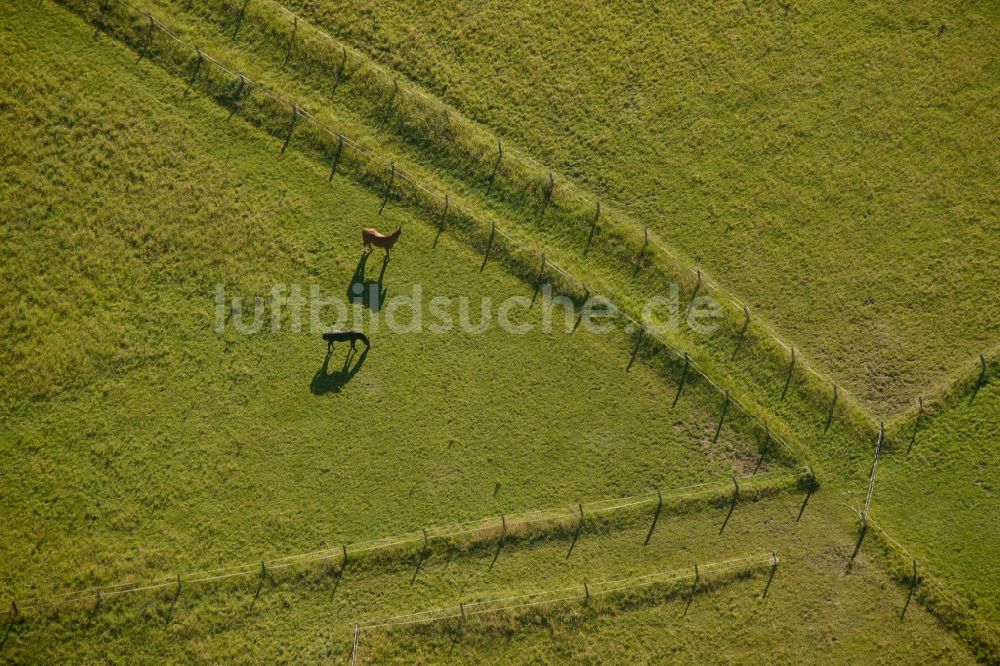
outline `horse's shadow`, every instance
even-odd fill
[[[367,260],[371,254],[371,250],[363,252],[347,289],[347,299],[349,303],[360,303],[373,312],[378,312],[382,304],[386,300],[387,289],[382,285],[389,260],[388,254],[384,258],[377,280],[366,280],[365,276]]]
[[[352,366],[352,362],[357,352],[353,347],[348,351],[341,369],[333,372],[329,372],[329,362],[333,353],[332,349],[327,351],[322,366],[317,371],[310,384],[310,391],[316,395],[322,395],[331,392],[340,392],[345,385],[360,371],[366,359],[368,352],[367,347],[362,351]]]

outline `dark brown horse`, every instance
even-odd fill
[[[364,247],[370,252],[373,246],[383,248],[386,252],[387,256],[401,234],[401,227],[397,227],[395,231],[389,235],[385,235],[373,228],[367,228],[362,230],[362,239]]]
[[[330,350],[335,342],[350,342],[351,349],[355,349],[358,339],[365,344],[366,348],[370,348],[370,342],[367,336],[360,332],[339,330],[337,331],[330,331],[322,334],[323,340],[328,342],[328,350]]]

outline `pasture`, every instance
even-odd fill
[[[996,111],[981,105],[992,89],[981,48],[965,53],[969,89],[946,94],[964,114],[925,110],[904,117],[928,144],[898,144],[897,125],[918,81],[958,61],[958,44],[994,32],[991,18],[954,11],[932,42],[897,35],[927,29],[865,8],[853,48],[824,51],[815,40],[855,16],[826,8],[710,10],[702,15],[578,7],[560,20],[542,5],[457,9],[285,4],[442,97],[458,110],[649,224],[740,296],[846,390],[827,415],[825,394],[764,335],[744,339],[731,319],[708,337],[683,329],[654,344],[624,331],[542,330],[545,304],[512,253],[483,254],[483,238],[441,223],[438,210],[354,171],[318,159],[308,139],[211,93],[198,77],[201,57],[188,62],[123,41],[114,29],[145,30],[143,15],[104,25],[101,3],[45,1],[2,8],[0,275],[16,296],[1,303],[1,511],[0,600],[15,600],[0,627],[0,658],[15,662],[501,663],[742,661],[765,653],[782,662],[996,663],[1000,602],[992,555],[996,548],[996,372],[933,400],[917,425],[901,407],[966,370],[968,355],[996,341],[988,190],[996,166],[984,157],[996,135],[971,131]],[[663,289],[673,274],[656,254],[627,270],[614,257],[622,239],[605,230],[592,254],[559,215],[537,216],[505,185],[484,197],[475,167],[384,114],[359,74],[341,88],[338,75],[303,64],[266,35],[266,19],[249,14],[235,35],[215,0],[139,2],[169,30],[355,140],[472,212],[632,309]],[[413,294],[474,305],[522,298],[511,319],[531,331],[394,331],[392,299]],[[299,309],[284,296],[317,293],[348,300],[366,288],[353,308],[372,348],[327,347],[310,318],[332,327],[331,308]],[[778,81],[745,98],[719,87],[723,73],[750,86],[759,76],[739,65],[747,43],[779,25],[791,32],[764,56]],[[884,116],[869,112],[881,88],[858,73],[860,51],[873,42],[903,53]],[[879,415],[894,413],[875,484],[872,517],[887,533],[857,536]],[[403,230],[390,260],[363,254],[360,229]],[[960,208],[954,224],[982,251],[969,257],[932,219]],[[946,299],[917,265],[930,255],[961,297]],[[606,49],[579,54],[573,25],[589,25]],[[851,127],[817,132],[848,99],[856,100]],[[701,44],[669,69],[652,66],[674,43]],[[699,370],[689,380],[668,346],[690,350]],[[836,71],[842,85],[802,88],[816,71]],[[948,195],[914,194],[931,169]],[[379,625],[430,610],[443,617],[420,624]],[[491,18],[501,14],[521,31],[517,48]],[[789,49],[808,35],[816,54],[793,61]],[[791,137],[796,140],[749,160],[747,150]],[[906,577],[909,555],[920,559],[920,585]],[[258,330],[242,333],[256,304],[263,316]],[[617,110],[606,88],[632,101]],[[780,116],[748,126],[768,109]],[[919,317],[907,304],[920,293]]]
[[[900,410],[939,385],[942,377],[995,342],[1000,314],[993,294],[1000,253],[994,191],[998,176],[997,66],[992,47],[999,37],[996,5],[946,7],[938,3],[716,3],[692,8],[593,2],[568,7],[544,1],[471,4],[291,1],[284,4],[343,40],[416,81],[504,139],[658,231],[689,258],[719,278],[873,408],[886,414]]]

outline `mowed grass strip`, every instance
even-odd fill
[[[503,2],[472,6],[432,3],[306,3],[290,0],[283,4],[420,84],[509,141],[660,231],[690,259],[697,261],[876,411],[893,411],[909,405],[939,377],[996,342],[998,313],[992,291],[998,267],[996,203],[998,136],[996,62],[988,46],[998,40],[995,6],[944,7],[932,2],[848,5],[755,3],[735,8],[721,2],[698,8],[578,2],[571,10],[551,2]]]
[[[416,543],[409,558],[373,563],[358,559],[342,571],[336,563],[270,572],[262,584],[257,576],[183,588],[175,603],[173,589],[105,600],[96,613],[88,602],[57,613],[29,617],[16,629],[7,647],[12,655],[45,660],[126,661],[139,655],[167,663],[199,661],[265,661],[279,663],[343,663],[350,653],[354,624],[376,623],[391,616],[471,602],[570,588],[564,597],[582,591],[583,582],[613,580],[662,571],[690,571],[698,561],[704,572],[689,607],[690,579],[678,591],[671,585],[632,590],[623,596],[593,597],[588,607],[579,600],[471,619],[463,632],[455,619],[409,628],[363,629],[358,656],[362,663],[437,663],[444,660],[505,662],[585,660],[605,663],[678,661],[737,660],[764,649],[788,664],[827,659],[853,662],[922,663],[937,660],[972,663],[963,646],[917,603],[908,607],[904,623],[898,620],[907,594],[886,575],[877,549],[864,549],[849,576],[843,568],[853,548],[852,517],[837,495],[821,490],[811,498],[799,520],[802,495],[787,494],[740,506],[730,516],[726,505],[662,518],[648,546],[644,544],[650,511],[635,512],[622,527],[599,534],[586,533],[574,543],[570,534],[528,543],[450,551],[433,544],[422,558]],[[746,580],[719,584],[719,577],[708,573],[710,563],[751,555],[766,555],[773,549],[781,561],[769,586],[766,571]]]
[[[317,285],[329,294],[344,296],[359,264],[361,227],[405,228],[383,280],[390,297],[422,286],[425,299],[438,296],[502,299],[531,290],[493,265],[480,274],[481,257],[444,235],[433,250],[434,228],[390,206],[378,216],[379,196],[340,180],[330,185],[318,167],[290,153],[279,157],[280,144],[195,95],[184,96],[184,85],[63,10],[46,3],[5,8],[3,121],[7,169],[4,183],[3,276],[18,296],[4,305],[4,403],[2,505],[7,525],[2,582],[5,596],[33,595],[303,551],[444,522],[724,477],[755,462],[754,454],[729,427],[712,443],[718,404],[697,405],[697,392],[670,410],[675,388],[640,363],[625,374],[629,346],[622,335],[538,333],[539,307],[516,317],[537,324],[533,334],[392,334],[383,324],[363,365],[346,383],[337,376],[347,350],[339,346],[324,371],[325,346],[317,333],[271,332],[269,321],[257,335],[214,332],[216,284],[227,285],[228,293],[267,298],[274,283]],[[379,257],[374,255],[365,278],[375,280]]]

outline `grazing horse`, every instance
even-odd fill
[[[364,247],[369,251],[375,246],[385,249],[387,258],[389,256],[389,252],[397,241],[401,233],[401,227],[397,227],[395,231],[389,235],[385,235],[373,228],[367,228],[362,230],[362,239]]]
[[[331,331],[322,334],[323,340],[328,341],[328,352],[332,347],[334,342],[343,342],[350,341],[352,350],[356,348],[356,341],[360,340],[365,344],[366,348],[370,348],[370,342],[367,336],[361,332],[351,331]]]

